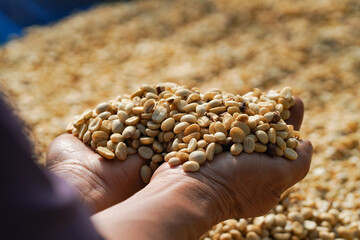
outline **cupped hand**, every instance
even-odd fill
[[[51,170],[77,189],[84,202],[90,207],[93,212],[97,212],[109,207],[126,199],[141,189],[145,186],[140,177],[140,169],[144,162],[137,154],[128,156],[126,161],[112,160],[105,160],[98,154],[73,135],[69,134],[63,134],[55,139],[48,148],[46,165]]]
[[[194,204],[205,199],[213,201],[214,208],[211,214],[218,222],[229,218],[252,217],[262,215],[269,211],[280,199],[281,194],[287,189],[305,177],[309,170],[312,154],[312,146],[310,142],[302,139],[300,145],[295,149],[298,154],[298,158],[294,161],[288,160],[282,157],[271,157],[266,154],[256,153],[248,154],[243,152],[238,156],[232,156],[228,151],[215,156],[213,161],[208,161],[203,164],[198,172],[190,173],[185,173],[180,166],[174,167],[164,164],[157,169],[150,181],[161,182],[167,184],[174,182],[184,182],[184,189],[188,189],[190,193],[194,195]],[[292,124],[296,130],[299,130],[303,117],[304,110],[302,101],[297,98],[296,103],[291,109],[291,117],[286,123]]]

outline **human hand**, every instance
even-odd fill
[[[70,134],[63,134],[55,139],[48,148],[46,165],[51,170],[77,189],[81,196],[83,201],[90,207],[93,212],[97,212],[109,207],[126,199],[141,189],[145,186],[140,177],[140,169],[144,162],[137,154],[128,156],[126,161],[112,160],[106,160],[96,153],[77,138]]]
[[[180,166],[174,167],[170,167],[167,163],[160,166],[153,176],[151,182],[155,182],[166,185],[176,182],[184,182],[182,190],[187,189],[195,198],[194,202],[208,200],[210,200],[214,209],[211,212],[215,219],[214,223],[230,218],[251,217],[262,215],[269,211],[280,199],[281,194],[287,189],[305,177],[309,169],[312,155],[312,144],[308,141],[302,140],[300,144],[296,149],[298,155],[298,159],[291,161],[281,157],[271,157],[266,154],[255,153],[249,154],[243,153],[238,156],[232,156],[229,152],[225,152],[215,157],[213,161],[204,163],[201,167],[199,172],[184,172]],[[303,104],[300,99],[296,99],[296,104],[290,109],[291,113],[291,117],[286,123],[293,124],[295,130],[299,130],[303,117]]]

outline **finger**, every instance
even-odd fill
[[[303,118],[304,112],[304,106],[303,102],[300,98],[296,97],[295,98],[295,105],[289,109],[290,111],[290,118],[287,120],[286,121],[287,124],[289,124],[293,125],[295,130],[299,130],[301,126]]]
[[[76,137],[70,134],[62,134],[53,140],[53,141],[48,148],[46,156],[46,166],[48,167],[53,165],[63,160],[68,158],[69,156],[74,157],[85,152],[93,153],[85,144]]]
[[[300,144],[296,149],[297,155],[298,153],[298,157],[296,160],[292,161],[288,161],[289,173],[292,173],[291,178],[292,184],[294,184],[299,181],[303,179],[307,174],[310,168],[311,160],[313,152],[313,147],[310,141],[306,140],[300,140]]]

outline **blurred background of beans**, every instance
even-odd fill
[[[151,0],[126,2],[108,3],[68,17],[52,25],[41,27],[33,26],[27,29],[24,37],[10,41],[0,49],[0,87],[16,107],[19,114],[30,127],[36,154],[40,164],[44,163],[46,148],[53,138],[65,131],[66,124],[87,108],[93,108],[99,103],[136,90],[143,83],[153,83],[171,81],[191,87],[198,86],[202,92],[216,87],[232,93],[244,93],[256,87],[266,90],[291,86],[295,94],[304,100],[306,110],[301,135],[314,143],[315,151],[311,170],[308,176],[285,195],[280,203],[266,217],[226,221],[216,226],[201,238],[208,239],[360,239],[360,125],[360,2],[356,0],[289,1],[229,0],[210,1],[200,0],[177,0],[171,1]]]

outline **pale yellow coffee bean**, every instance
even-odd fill
[[[213,100],[212,100],[209,102],[208,103],[206,106],[207,111],[208,111],[212,108],[218,107],[219,106],[223,104],[223,101],[219,99],[215,99]]]
[[[258,140],[257,136],[254,134],[251,134],[247,135],[247,137],[252,138],[254,141],[255,142],[259,141]]]
[[[194,123],[195,124],[192,124],[187,127],[186,128],[184,131],[185,136],[195,132],[200,132],[200,126],[198,124]]]
[[[151,159],[152,162],[158,163],[163,161],[164,160],[162,155],[158,153],[156,154],[154,154]]]
[[[196,108],[196,113],[200,115],[198,116],[203,116],[206,112],[206,107],[202,105],[197,105]]]
[[[184,100],[180,100],[180,102],[176,104],[177,109],[181,112],[185,112],[185,109],[184,109],[187,104],[188,103]]]
[[[152,171],[150,167],[146,165],[143,165],[140,170],[140,174],[143,182],[145,183],[149,183],[152,175]]]
[[[283,156],[284,152],[285,151],[281,150],[282,149],[276,146],[276,148],[275,152],[276,156]]]
[[[249,103],[249,105],[248,105],[250,108],[251,109],[256,113],[254,114],[258,114],[260,110],[260,107],[255,103]]]
[[[157,138],[160,143],[164,143],[164,136],[165,132],[161,132],[157,131],[159,133],[153,137],[158,136],[158,138]],[[149,132],[147,135],[151,136],[150,135]]]
[[[205,148],[207,144],[208,143],[204,140],[201,140],[197,141],[197,147],[200,148]]]
[[[152,137],[141,137],[139,140],[142,145],[149,145],[153,143],[155,139]]]
[[[208,101],[213,99],[216,94],[216,92],[206,92],[203,96],[203,101]]]
[[[276,134],[276,130],[274,128],[270,128],[268,131],[268,135],[269,141],[270,143],[274,144],[276,143],[276,139],[277,135]]]
[[[270,110],[269,109],[265,107],[261,107],[259,113],[260,115],[264,116],[265,114],[270,112]]]
[[[277,111],[280,113],[284,110],[284,108],[283,104],[276,104],[275,109]]]
[[[195,101],[199,101],[201,100],[201,96],[197,93],[193,93],[189,95],[187,99],[187,102],[190,103]]]
[[[204,137],[204,140],[208,143],[215,142],[216,140],[215,136],[212,134],[204,134],[203,139]]]
[[[298,141],[294,138],[289,138],[286,142],[286,144],[288,148],[295,149],[297,147],[298,143]]]
[[[186,122],[191,123],[189,124],[195,123],[197,122],[197,118],[193,115],[191,114],[187,114],[183,116],[182,116],[180,120],[180,122]]]
[[[277,136],[276,139],[276,143],[279,148],[284,151],[285,151],[286,147],[286,144],[282,137]]]
[[[182,163],[183,162],[184,162],[188,160],[189,158],[189,154],[186,152],[182,152],[180,151],[176,153],[176,157],[180,159]]]
[[[128,146],[133,148],[138,149],[140,145],[140,143],[138,139],[135,139],[131,140],[127,140]]]
[[[146,99],[153,99],[158,100],[159,98],[160,97],[156,94],[151,92],[147,92],[145,96]]]
[[[95,109],[97,114],[99,114],[106,111],[110,108],[110,104],[106,102],[104,102],[99,104],[98,104]]]
[[[283,110],[280,114],[281,118],[284,120],[288,120],[290,117],[290,111],[288,110]]]
[[[225,106],[228,107],[235,106],[236,107],[240,107],[240,103],[236,101],[232,100],[226,100],[224,103]]]
[[[96,142],[97,143],[99,143],[101,141],[108,140],[109,138],[109,137],[108,133],[107,133],[103,131],[95,131],[92,135],[92,140]]]
[[[160,108],[156,108],[153,113],[151,118],[154,123],[160,123],[165,119],[167,115],[167,111],[166,108],[162,107],[158,107]]]
[[[164,161],[168,162],[170,158],[175,157],[176,157],[177,152],[176,151],[172,151],[172,152],[167,153],[164,158]]]
[[[136,127],[134,126],[129,126],[125,127],[125,128],[122,133],[122,137],[125,139],[131,138],[135,133],[136,129]]]
[[[174,128],[175,124],[175,120],[172,118],[168,118],[164,120],[161,124],[161,130],[164,131],[170,131]]]
[[[219,141],[225,141],[226,139],[226,135],[222,132],[216,132],[214,135],[216,140]]]
[[[122,161],[126,159],[128,153],[128,149],[127,145],[123,142],[119,142],[116,147],[115,150],[115,154],[117,158],[118,159]]]
[[[246,235],[246,240],[258,240],[262,239],[258,236],[258,234],[254,232],[247,232]]]
[[[262,153],[267,151],[267,146],[261,143],[255,143],[255,149],[253,149],[257,152],[258,152]]]
[[[196,111],[196,107],[199,105],[196,103],[189,103],[191,104],[187,104],[184,108],[184,111],[187,113],[194,112]]]
[[[170,131],[166,132],[165,132],[163,136],[164,143],[165,142],[170,142],[175,136],[174,132]]]
[[[227,108],[227,112],[231,114],[238,113],[240,113],[241,112],[239,107],[233,106],[231,106]]]
[[[215,132],[221,132],[225,134],[226,136],[227,134],[227,132],[225,127],[223,123],[219,122],[215,122],[217,123],[214,123],[214,128]]]
[[[107,140],[101,140],[103,141],[99,141],[96,145],[96,147],[106,147],[107,145]]]
[[[119,118],[119,119],[123,124],[128,117],[129,119],[129,116],[127,112],[123,110],[119,110],[117,114]]]
[[[215,143],[213,142],[209,144],[206,148],[206,153],[205,151],[206,158],[207,160],[212,161],[215,153]]]
[[[213,134],[216,132],[215,127],[216,122],[212,122],[209,126],[209,131],[212,135]]]
[[[262,130],[259,130],[255,132],[255,134],[261,143],[266,144],[269,142],[269,138],[267,133],[266,132]]]
[[[178,96],[181,96],[183,98],[187,98],[192,92],[191,90],[187,89],[180,89],[178,90],[174,93]]]
[[[243,146],[245,152],[248,153],[252,153],[255,149],[255,142],[253,138],[247,136],[244,141]]]
[[[102,123],[102,119],[100,118],[96,118],[92,120],[91,120],[88,127],[89,131],[93,133],[94,132],[100,129]]]
[[[114,153],[108,149],[104,147],[98,147],[96,150],[103,158],[111,160],[112,159],[115,157]]]
[[[201,134],[199,132],[195,132],[193,133],[192,133],[182,138],[182,141],[186,143],[189,143],[191,139],[196,138],[194,139],[199,140],[201,138]]]
[[[189,142],[187,149],[188,152],[190,153],[194,151],[197,147],[197,140],[194,138],[192,138]]]
[[[283,233],[277,232],[279,233],[274,233],[274,238],[277,240],[285,240],[290,239],[291,235],[290,233]]]
[[[136,97],[141,97],[144,93],[145,91],[142,89],[138,89],[138,90],[131,94],[130,99],[134,99]]]
[[[78,136],[79,139],[82,140],[83,140],[84,135],[88,129],[88,125],[85,123],[81,125],[80,130]]]
[[[107,141],[107,146],[106,146],[110,151],[115,152],[115,149],[117,145],[117,143],[115,143],[110,140]]]
[[[235,156],[239,155],[243,150],[243,145],[240,143],[235,143],[231,146],[230,150],[231,154]]]
[[[247,114],[239,114],[235,117],[235,121],[246,122],[248,121],[249,117]]]
[[[244,122],[236,121],[234,123],[233,121],[232,127],[237,127],[243,130],[246,135],[249,135],[251,131],[248,125],[247,126]]]
[[[72,122],[70,122],[66,127],[66,132],[71,134],[73,129],[74,129],[74,126]]]
[[[134,126],[140,121],[140,117],[138,116],[134,116],[132,117],[131,117],[125,120],[125,125],[130,126]]]
[[[245,132],[241,129],[237,127],[232,127],[229,134],[230,134],[230,138],[231,137],[233,142],[236,143],[242,143],[244,140],[246,136]]]
[[[102,123],[100,129],[102,131],[106,131],[104,132],[110,133],[112,129],[112,121],[106,120],[102,121]]]
[[[144,112],[146,113],[150,113],[153,109],[155,105],[155,101],[156,103],[155,99],[148,99],[144,104],[143,109],[144,107]]]
[[[175,126],[173,130],[174,133],[177,134],[183,131],[189,126],[190,126],[190,123],[186,122],[181,122],[176,125]]]
[[[285,100],[289,102],[290,101],[292,100],[292,89],[290,87],[286,87],[281,90],[281,95]]]
[[[195,151],[191,153],[190,153],[189,157],[189,161],[194,161],[199,163],[200,165],[206,161],[206,154],[202,151]]]
[[[203,128],[208,127],[210,124],[211,123],[209,118],[205,116],[200,117],[197,121],[198,125]]]
[[[200,168],[200,166],[198,162],[194,161],[189,161],[185,162],[182,166],[183,170],[187,172],[195,172],[199,170]]]
[[[168,164],[171,166],[175,166],[180,165],[182,161],[177,157],[173,157],[169,159]]]
[[[92,149],[96,150],[97,146],[96,142],[92,140],[90,140],[90,145]]]
[[[215,155],[219,154],[223,152],[223,148],[220,144],[216,143],[214,149],[214,151]]]
[[[161,125],[162,124],[151,122],[153,121],[148,121],[146,124],[147,127],[152,130],[159,130],[159,129]]]
[[[224,106],[218,106],[220,107],[215,107],[210,109],[209,112],[213,113],[218,115],[225,112],[226,111],[226,107]]]
[[[284,156],[288,159],[292,160],[296,160],[298,158],[298,154],[294,150],[290,148],[286,148],[284,151]]]
[[[138,129],[136,129],[134,135],[130,138],[132,139],[136,139],[140,138],[141,134],[140,130]]]
[[[260,124],[255,127],[254,131],[260,130],[264,131],[268,131],[270,129],[270,125],[267,123],[262,123],[264,124]]]
[[[113,121],[112,122],[112,132],[115,133],[122,133],[122,132],[124,129],[124,124],[118,119]]]
[[[147,159],[151,159],[151,156],[152,158],[154,152],[153,151],[151,148],[143,146],[141,146],[140,148],[139,146],[138,153],[142,158]]]
[[[100,113],[97,117],[102,119],[103,120],[107,120],[111,115],[111,113],[107,111]]]
[[[143,124],[139,123],[136,125],[137,130],[138,128],[139,130],[141,133],[141,134],[146,136],[146,128]]]
[[[157,94],[157,90],[152,86],[148,84],[142,84],[140,88],[145,91],[147,92],[151,92],[152,93]]]
[[[125,111],[130,115],[132,112],[132,110],[135,106],[134,102],[128,102],[125,107]]]
[[[278,99],[278,103],[282,105],[283,106],[283,110],[286,110],[290,108],[290,106],[289,102],[285,100],[285,99],[281,97],[281,98]]]
[[[178,122],[180,121],[181,117],[185,115],[185,113],[174,113],[176,114],[172,115],[172,119],[173,117],[175,121]]]
[[[82,115],[81,116],[86,120],[90,119],[93,113],[93,110],[89,109],[85,111],[84,111]]]
[[[280,138],[286,139],[288,137],[288,133],[285,131],[278,131],[277,130],[276,135],[282,137]]]
[[[84,135],[83,138],[83,143],[87,144],[88,143],[90,142],[91,138],[91,132],[88,130],[87,130]]]

